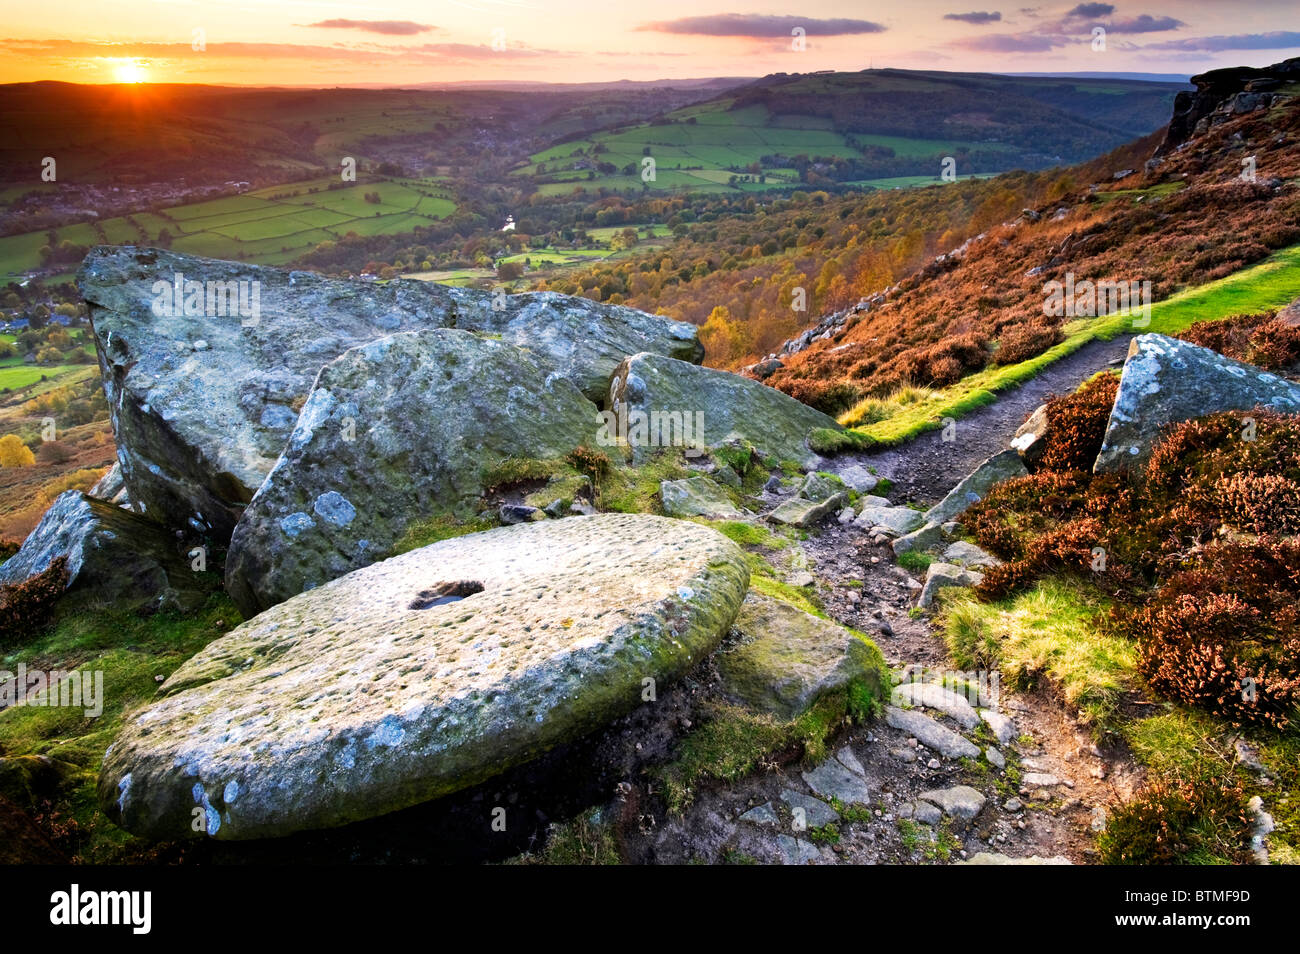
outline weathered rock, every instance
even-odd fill
[[[410,524],[437,512],[469,517],[476,511],[491,469],[509,457],[560,458],[591,439],[599,421],[596,408],[567,380],[549,375],[523,351],[505,343],[458,330],[436,329],[395,334],[350,350],[322,369],[280,459],[242,516],[230,543],[225,587],[246,617],[306,590],[390,555]],[[544,516],[539,512],[515,514],[517,520]]]
[[[903,730],[916,738],[919,742],[949,758],[965,757],[977,758],[981,752],[978,748],[962,736],[918,711],[901,709],[891,705],[886,712],[887,721],[890,726]]]
[[[1051,773],[1041,772],[1028,772],[1023,775],[1022,782],[1026,787],[1054,787],[1063,784],[1060,778]]]
[[[861,775],[865,777],[865,770],[860,761],[850,748],[846,745],[841,747],[835,754],[835,757],[843,766],[856,774]]]
[[[992,567],[1001,565],[1001,561],[976,545],[963,541],[956,541],[948,546],[942,553],[944,561],[961,566],[970,567]]]
[[[608,405],[620,430],[626,429],[634,460],[642,461],[673,441],[664,439],[664,430],[679,433],[689,426],[696,445],[717,447],[735,438],[749,442],[766,460],[792,461],[811,469],[821,459],[809,448],[808,437],[813,429],[843,430],[832,418],[770,387],[741,376],[650,353],[631,356],[618,366],[610,383]],[[643,422],[642,437],[636,434],[637,422]],[[676,422],[669,428],[664,421]]]
[[[668,516],[679,517],[701,516],[708,517],[737,517],[741,514],[725,491],[708,477],[700,476],[684,479],[661,482],[660,493],[663,510]]]
[[[838,471],[838,475],[849,488],[860,493],[869,493],[878,485],[879,479],[862,465],[858,464],[852,464]]]
[[[803,772],[802,776],[806,784],[818,795],[824,798],[833,798],[845,805],[858,804],[866,804],[870,802],[870,794],[866,781],[863,776],[848,769],[836,759],[828,759],[810,771]]]
[[[943,532],[940,524],[930,522],[925,524],[919,528],[893,540],[891,546],[896,556],[913,551],[926,551],[943,541]]]
[[[981,709],[979,713],[980,717],[989,727],[999,742],[1004,745],[1010,744],[1019,736],[1018,730],[1013,720],[1004,714],[988,709]]]
[[[1101,450],[1093,468],[1098,473],[1144,466],[1163,428],[1179,422],[1195,419],[1215,412],[1265,407],[1284,413],[1300,413],[1300,387],[1260,368],[1224,357],[1212,350],[1157,334],[1143,334],[1132,340]]]
[[[1291,328],[1300,327],[1300,298],[1297,298],[1288,305],[1278,311],[1276,317],[1278,321]]]
[[[77,279],[88,304],[124,478],[131,501],[168,526],[198,525],[223,542],[281,452],[297,418],[297,410],[321,367],[348,349],[400,331],[450,327],[500,335],[505,342],[530,349],[537,364],[568,379],[595,401],[603,400],[610,375],[625,355],[648,351],[696,361],[703,357],[693,326],[630,309],[547,293],[507,296],[419,281],[376,283],[335,280],[312,274],[202,258],[156,249],[99,246],[88,254]],[[164,301],[177,276],[194,287],[183,291],[178,309]]]
[[[91,489],[88,495],[120,505],[130,502],[126,491],[120,463],[115,462],[98,482]]]
[[[740,639],[735,647],[717,654],[716,659],[722,679],[721,693],[735,701],[782,719],[790,719],[807,710],[821,695],[843,689],[855,680],[864,681],[875,695],[884,693],[883,661],[876,647],[848,629],[809,614],[782,601],[752,591],[745,599],[733,627]]]
[[[920,794],[919,798],[938,806],[945,814],[963,825],[967,824],[977,816],[985,804],[985,796],[977,790],[969,786],[960,785],[947,788],[927,791]]]
[[[173,674],[159,690],[166,697],[128,717],[106,757],[99,779],[99,798],[110,818],[129,831],[155,838],[189,838],[192,808],[203,808],[210,837],[239,840],[334,826],[407,807],[469,786],[608,723],[641,704],[644,679],[670,682],[711,652],[733,623],[748,585],[748,565],[741,549],[714,530],[694,523],[647,515],[612,514],[520,525],[449,539],[359,570],[278,605],[208,645]]]
[[[179,552],[175,538],[151,520],[75,490],[60,494],[16,554],[0,565],[0,583],[17,584],[48,568],[53,559],[66,556],[69,578],[67,593],[75,602],[84,599],[111,603],[120,608],[181,609],[197,605],[207,596],[189,561]]]
[[[916,821],[936,828],[942,820],[942,811],[937,806],[925,801],[918,801],[912,804],[912,816]]]
[[[510,504],[503,504],[497,512],[502,525],[511,525],[534,522],[545,519],[547,515],[544,511],[538,508],[526,505]]]
[[[917,604],[922,610],[931,608],[939,590],[946,587],[957,587],[974,586],[982,581],[984,575],[971,570],[967,570],[953,564],[938,562],[929,565],[924,585]]]
[[[792,810],[797,809],[802,810],[806,828],[819,828],[831,823],[839,821],[839,814],[829,805],[815,798],[791,789],[785,789],[780,793],[780,797]]]
[[[1025,476],[1028,472],[1019,454],[1014,450],[1008,450],[992,456],[979,465],[975,470],[956,485],[942,501],[924,514],[925,521],[941,524],[954,518],[963,512],[972,504],[979,501],[996,484],[1014,477]]]
[[[889,534],[896,536],[903,536],[921,527],[925,521],[921,513],[908,507],[867,506],[862,509],[854,522],[856,526],[866,529],[881,527]]]
[[[1043,404],[1036,409],[1016,431],[1009,446],[1018,453],[1028,468],[1033,468],[1041,459],[1046,449],[1046,437],[1049,425],[1047,404]]]
[[[992,765],[999,770],[1004,769],[1006,764],[1005,758],[1001,752],[997,748],[990,746],[985,751],[985,759]]]
[[[839,494],[821,502],[813,502],[800,497],[795,497],[785,501],[765,517],[770,521],[800,527],[806,527],[814,525],[845,504],[848,498],[843,494]]]
[[[791,865],[803,865],[820,860],[821,855],[816,845],[784,834],[777,836],[777,844],[784,864]]]
[[[948,715],[965,728],[972,729],[979,723],[979,717],[975,710],[967,700],[958,694],[935,683],[914,682],[897,685],[893,691],[894,701],[909,705],[935,709]]]
[[[741,814],[738,820],[762,827],[776,827],[779,823],[779,818],[772,802],[767,802]]]
[[[845,485],[841,479],[833,475],[826,475],[815,471],[806,475],[798,493],[801,497],[816,502],[822,502],[843,493]]]

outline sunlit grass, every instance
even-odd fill
[[[1126,332],[1178,334],[1197,321],[1213,320],[1281,308],[1300,296],[1300,244],[1277,253],[1264,262],[1205,285],[1181,291],[1153,305],[1149,326],[1135,328],[1133,316],[1126,314],[1074,321],[1065,326],[1066,339],[1040,355],[1017,364],[987,368],[942,389],[904,388],[908,401],[896,400],[894,395],[881,399],[867,399],[841,416],[840,423],[859,431],[879,444],[898,444],[927,431],[942,428],[945,417],[955,419],[996,400],[998,392],[1027,381],[1054,362],[1066,357],[1090,342]]]
[[[1078,712],[1085,724],[1105,727],[1113,720],[1124,692],[1136,685],[1135,646],[1128,640],[1105,632],[1096,621],[1105,609],[1105,603],[1074,582],[1054,577],[1006,600],[987,604],[966,593],[946,599],[940,618],[948,645],[957,666],[968,669],[1000,669],[1013,685],[1029,686],[1044,677],[1059,690],[1072,711]]]

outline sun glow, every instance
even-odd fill
[[[148,72],[144,65],[138,60],[128,60],[115,67],[114,72],[117,82],[125,84],[135,84],[147,82],[148,78]]]

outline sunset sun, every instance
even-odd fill
[[[148,71],[139,61],[129,60],[114,68],[114,74],[117,82],[125,84],[136,84],[148,81]]]

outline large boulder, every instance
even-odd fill
[[[747,442],[769,461],[792,461],[811,469],[820,459],[808,444],[809,433],[816,429],[842,430],[834,419],[774,389],[746,377],[655,354],[643,353],[626,358],[619,366],[610,383],[608,406],[618,433],[611,432],[606,439],[624,435],[637,463],[667,446],[718,447],[734,439]]]
[[[168,841],[192,836],[193,809],[202,810],[208,836],[221,839],[260,838],[335,826],[383,814],[466,788],[611,722],[644,702],[647,687],[683,675],[715,648],[733,622],[748,587],[749,568],[741,548],[707,526],[650,515],[610,514],[518,525],[445,540],[362,569],[284,602],[210,644],[176,671],[159,690],[164,698],[127,717],[103,764],[97,790],[109,818],[131,832]]]
[[[124,608],[139,607],[153,609],[190,607],[202,601],[205,593],[192,567],[201,565],[183,556],[175,538],[153,521],[73,489],[59,495],[17,553],[0,565],[0,584],[17,584],[47,569],[58,556],[67,558],[68,599],[100,601]]]
[[[863,637],[835,623],[815,617],[781,600],[751,592],[746,598],[734,625],[738,638],[736,646],[716,656],[722,680],[721,691],[727,697],[750,708],[787,721],[805,712],[821,695],[846,689],[853,681],[864,683],[878,699],[886,695],[888,685],[883,660],[877,648]]]
[[[600,420],[596,407],[567,379],[551,375],[529,353],[500,341],[459,330],[437,329],[400,333],[351,349],[322,369],[279,460],[243,514],[232,535],[226,567],[226,588],[246,617],[353,570],[389,556],[412,522],[438,512],[468,517],[479,509],[490,469],[511,457],[558,458],[593,440]]]
[[[318,370],[346,350],[397,332],[445,327],[483,332],[532,351],[537,364],[573,383],[595,401],[603,400],[613,370],[626,355],[649,351],[694,361],[703,357],[693,326],[630,309],[547,293],[507,296],[419,281],[366,282],[335,280],[309,273],[200,258],[157,249],[98,246],[86,257],[77,279],[90,313],[127,492],[134,504],[170,526],[194,525],[224,541],[281,452]]]
[[[1223,356],[1212,350],[1158,334],[1146,334],[1136,337],[1130,346],[1100,453],[1095,460],[1094,472],[1100,473],[1144,466],[1165,427],[1221,411],[1267,408],[1284,413],[1300,413],[1300,386],[1259,368]]]

